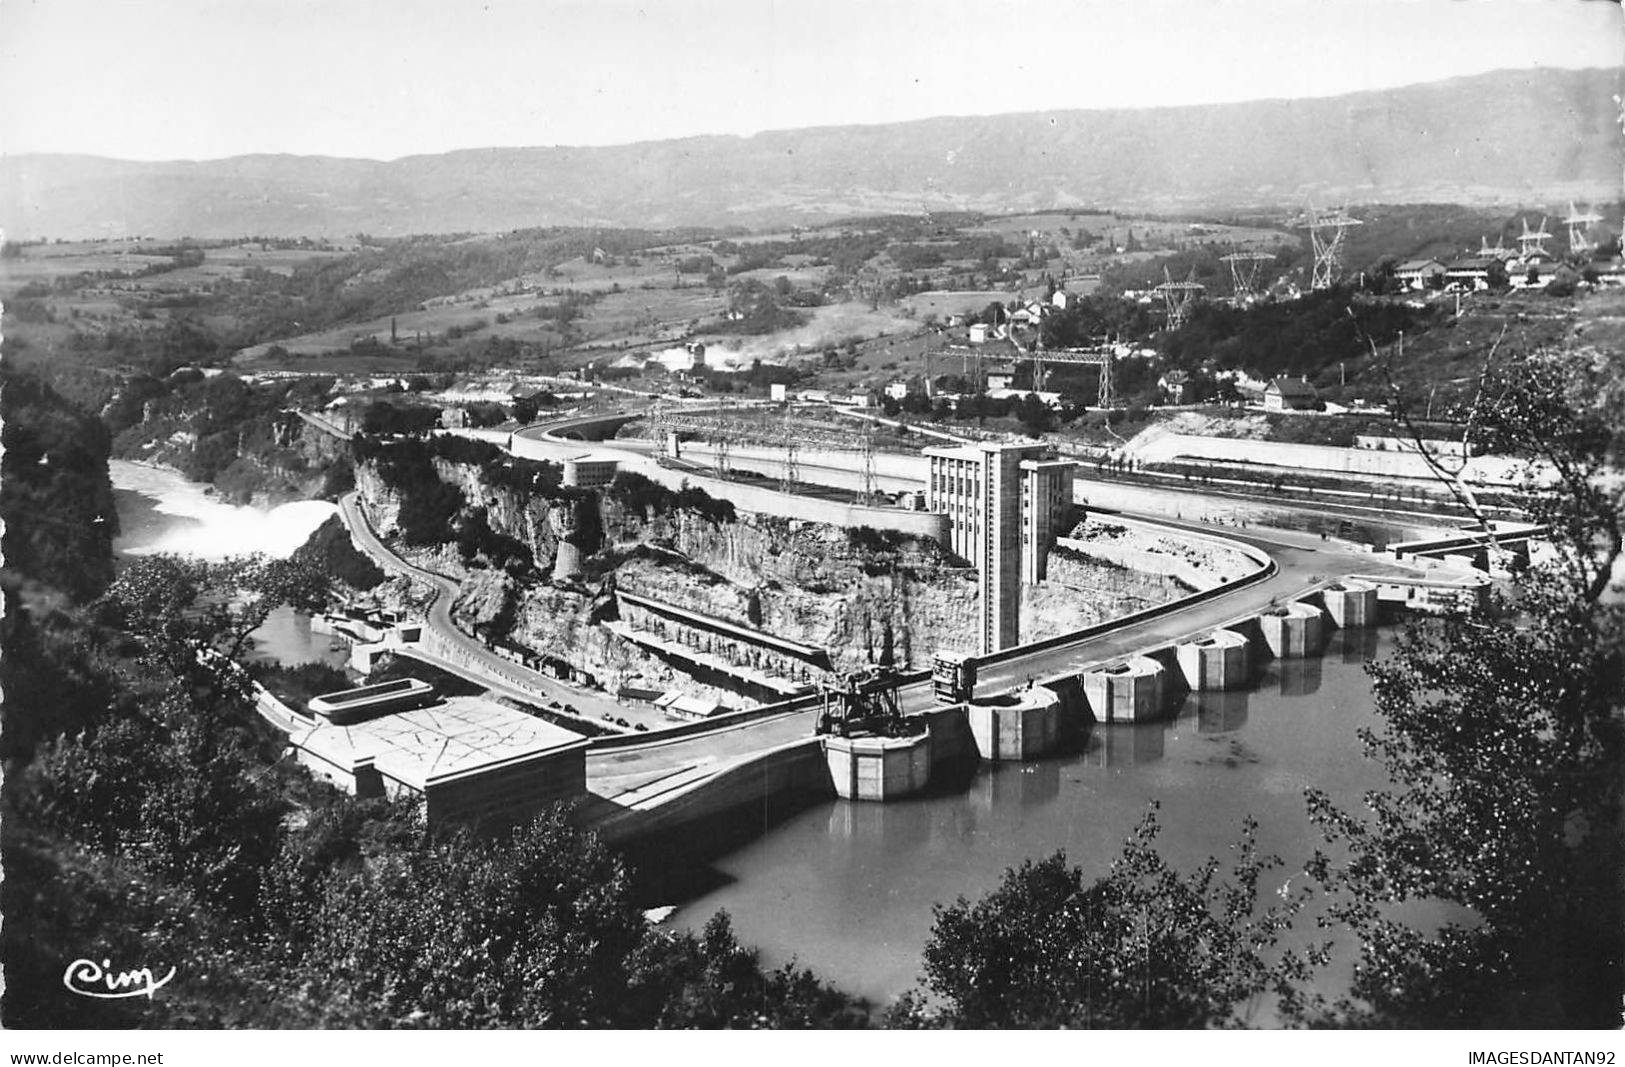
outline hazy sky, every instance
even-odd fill
[[[257,151],[391,158],[468,147],[565,144],[596,145],[698,134],[1066,108],[1145,106],[1332,94],[1512,67],[1618,65],[1625,52],[1620,6],[1604,0],[950,0],[589,0],[0,0],[0,152],[81,152],[140,159],[212,158]]]

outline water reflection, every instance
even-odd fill
[[[1247,723],[1249,695],[1248,691],[1227,691],[1192,693],[1187,696],[1181,715],[1193,713],[1197,720],[1197,728],[1200,733],[1207,734],[1228,732],[1241,729]]]
[[[1379,631],[1374,628],[1338,630],[1334,635],[1326,651],[1326,656],[1336,656],[1344,663],[1363,663],[1376,655],[1379,641]]]
[[[1063,760],[1057,757],[1025,764],[1007,763],[985,767],[970,785],[971,804],[978,809],[994,813],[1019,812],[1023,806],[1046,803],[1059,795]]]
[[[1122,768],[1157,762],[1165,757],[1165,733],[1174,726],[1172,720],[1146,723],[1099,725],[1093,730],[1088,743],[1089,762],[1096,767]]]
[[[1279,660],[1272,668],[1272,672],[1278,675],[1279,694],[1285,697],[1307,696],[1317,693],[1321,687],[1323,675],[1323,657],[1317,655],[1310,657]]]

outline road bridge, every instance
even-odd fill
[[[1387,549],[1397,557],[1440,557],[1448,555],[1478,556],[1492,549],[1519,551],[1526,555],[1529,542],[1550,536],[1548,527],[1529,523],[1491,522],[1489,529],[1468,529],[1454,534],[1390,544]]]

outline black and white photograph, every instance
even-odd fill
[[[737,1037],[662,1048],[647,1030],[818,1030],[753,1048],[812,1062],[881,1048],[831,1031],[1023,1031],[1012,1038],[891,1037],[886,1053],[961,1060],[1027,1054],[1276,1063],[1610,1064],[1625,1052],[1625,19],[1607,0],[0,0],[0,1026],[8,1064],[142,1065],[738,1054]]]

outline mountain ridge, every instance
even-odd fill
[[[1619,198],[1623,150],[1611,97],[1622,90],[1620,68],[1510,70],[1339,96],[1139,109],[1066,109],[766,131],[750,135],[708,134],[622,145],[467,148],[384,160],[262,152],[213,160],[133,161],[87,154],[52,153],[0,157],[0,223],[15,237],[405,234],[497,230],[549,225],[658,226],[772,226],[921,208],[1002,211],[1093,206],[1164,212],[1263,209],[1338,201],[1512,203]]]

